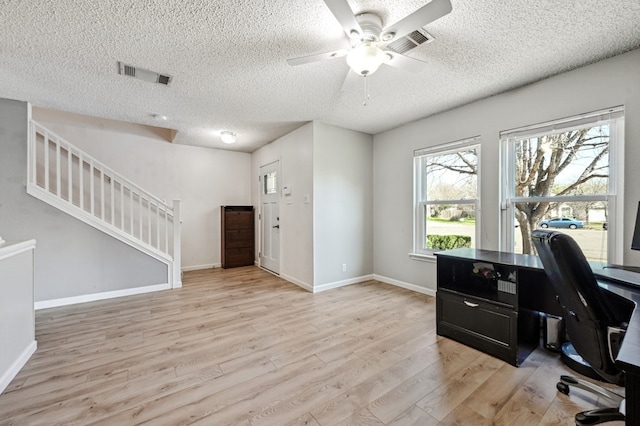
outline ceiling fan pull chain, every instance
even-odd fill
[[[365,75],[363,76],[364,82],[364,95],[363,106],[367,106],[368,101],[370,97],[369,91],[368,88],[368,84],[367,75]]]

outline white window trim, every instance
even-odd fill
[[[514,140],[519,139],[531,138],[551,133],[564,132],[584,127],[589,124],[594,126],[613,121],[610,130],[609,140],[615,142],[609,146],[609,169],[614,171],[609,175],[609,193],[605,195],[588,196],[584,195],[541,197],[534,198],[541,201],[608,201],[610,219],[608,229],[609,234],[607,252],[608,263],[617,263],[622,264],[624,248],[623,218],[624,172],[624,106],[619,106],[575,116],[500,132],[500,185],[501,191],[499,239],[500,251],[513,251],[512,243],[515,236],[515,228],[511,222],[514,215],[514,207],[516,202],[529,201],[530,197],[511,197],[511,185],[514,180],[512,164],[514,164],[513,151],[510,147]]]
[[[435,250],[425,249],[426,245],[425,241],[426,235],[425,223],[422,219],[421,210],[425,209],[427,205],[450,204],[473,204],[475,208],[475,248],[480,248],[481,222],[481,198],[480,194],[481,182],[481,151],[480,136],[473,137],[438,145],[431,147],[419,149],[414,151],[414,169],[413,167],[414,177],[413,200],[414,205],[413,214],[414,218],[413,235],[413,250],[409,255],[411,259],[422,261],[434,261],[434,257]],[[422,164],[424,157],[436,154],[445,154],[458,152],[473,147],[476,149],[478,160],[476,167],[477,169],[477,174],[476,178],[477,190],[475,199],[453,199],[449,200],[425,201],[421,200],[419,194],[421,194],[424,183],[422,173],[423,168]]]

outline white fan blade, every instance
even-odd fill
[[[401,69],[416,73],[426,69],[427,63],[417,59],[406,56],[394,52],[386,51],[384,53],[391,57],[386,61],[384,63]]]
[[[381,35],[381,39],[388,43],[393,40],[398,39],[442,17],[451,12],[452,8],[450,0],[434,0],[397,22],[383,29]],[[388,34],[393,34],[393,38],[389,39],[384,36]]]
[[[307,56],[295,58],[287,59],[287,63],[291,66],[296,66],[319,61],[335,58],[346,56],[348,51],[343,49],[340,50],[318,54]]]
[[[347,1],[348,0],[324,0],[327,6],[333,14],[342,27],[347,36],[351,38],[354,37],[353,31],[357,32],[358,39],[362,34],[362,30],[356,18]]]

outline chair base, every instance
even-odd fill
[[[616,421],[625,421],[625,416],[616,408],[600,408],[602,409],[597,409],[586,411],[576,414],[575,419],[576,425],[580,426],[595,425],[607,422]]]
[[[557,385],[558,391],[568,395],[571,387],[575,387],[592,393],[597,396],[612,402],[616,406],[589,410],[578,413],[575,417],[575,424],[579,426],[594,425],[612,421],[625,421],[625,398],[607,389],[582,379],[563,375]]]
[[[603,381],[603,378],[596,373],[589,364],[589,363],[580,356],[570,342],[566,342],[562,344],[561,353],[561,359],[563,363],[573,370],[585,376],[599,381]]]

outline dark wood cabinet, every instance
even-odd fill
[[[229,268],[243,266],[253,265],[255,257],[255,235],[254,210],[252,206],[221,206],[221,260],[223,268]]]

